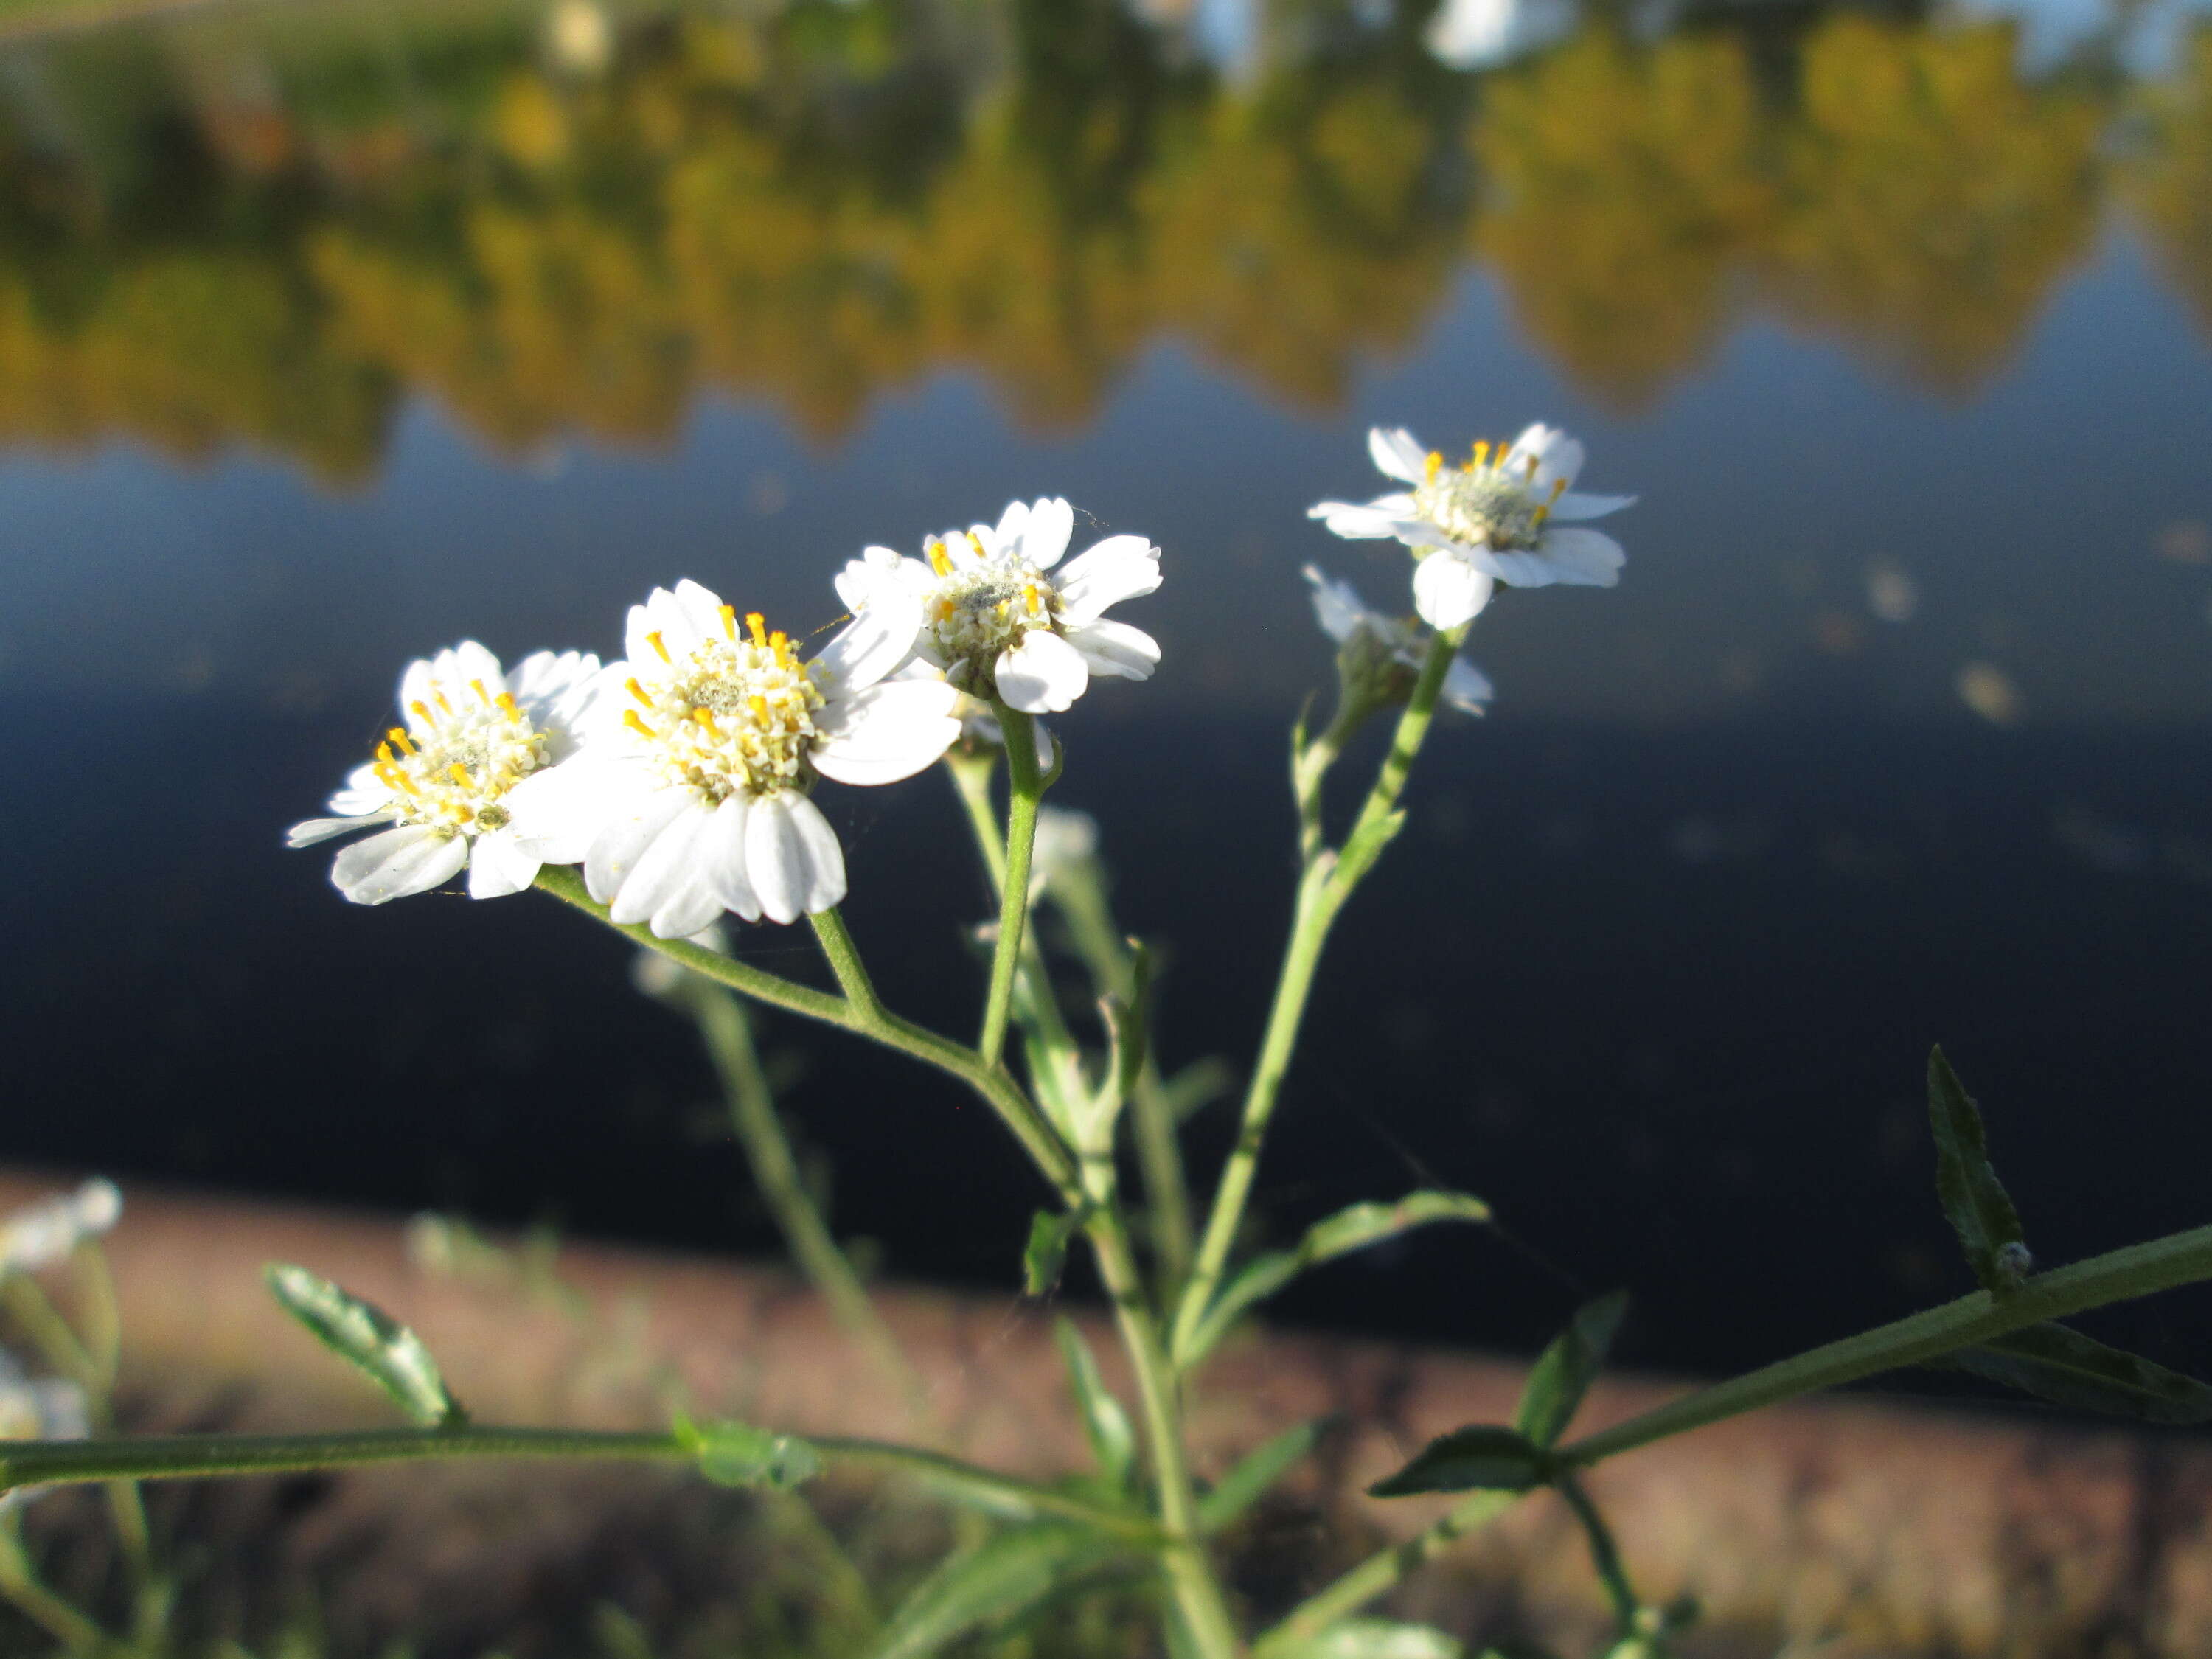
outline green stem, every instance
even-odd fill
[[[808,916],[822,949],[852,1010],[864,1019],[880,1019],[885,1012],[839,911],[834,908]]]
[[[716,983],[764,1003],[859,1035],[899,1051],[966,1083],[996,1112],[1054,1188],[1066,1197],[1079,1192],[1073,1160],[1060,1137],[1002,1068],[985,1064],[977,1054],[884,1010],[805,987],[682,939],[659,939],[643,926],[613,923],[605,908],[591,899],[573,867],[548,865],[537,878],[538,886],[599,921],[643,948],[653,950]]]
[[[19,1526],[12,1521],[0,1530],[0,1595],[72,1652],[93,1653],[107,1644],[107,1635],[97,1624],[40,1581],[21,1540]]]
[[[374,1430],[289,1435],[199,1436],[9,1443],[0,1454],[0,1492],[19,1486],[128,1480],[193,1479],[289,1473],[395,1462],[471,1458],[685,1461],[697,1457],[696,1442],[669,1432],[470,1426],[458,1428]],[[1003,1507],[1057,1515],[1141,1542],[1158,1543],[1160,1531],[1147,1519],[939,1454],[863,1437],[809,1437],[805,1443],[826,1460],[905,1474],[971,1498],[989,1498]]]
[[[1613,1607],[1620,1635],[1625,1638],[1635,1635],[1641,1606],[1609,1528],[1587,1492],[1571,1474],[1562,1474],[1556,1482],[1556,1488],[1583,1527],[1595,1569]]]
[[[994,700],[994,708],[1001,726],[1009,773],[1010,793],[1000,921],[978,1051],[986,1064],[996,1067],[1000,1064],[1024,941],[1036,820],[1043,786],[1036,763],[1030,718]]]
[[[1175,1317],[1172,1349],[1179,1357],[1185,1353],[1223,1277],[1250,1194],[1264,1140],[1297,1042],[1318,963],[1334,920],[1352,890],[1379,856],[1413,761],[1425,741],[1447,671],[1466,631],[1464,628],[1436,636],[1377,776],[1337,860],[1317,850],[1306,860],[1296,901],[1291,928],[1258,1059],[1246,1095],[1237,1141],[1220,1177],[1205,1231]]]
[[[1196,1659],[1234,1659],[1242,1651],[1234,1621],[1205,1547],[1184,1441],[1175,1370],[1162,1346],[1158,1325],[1143,1292],[1141,1278],[1111,1188],[1095,1196],[1086,1228],[1137,1385],[1163,1538],[1158,1547],[1161,1568]]]
[[[1328,728],[1293,752],[1292,786],[1298,812],[1301,863],[1310,865],[1321,851],[1323,843],[1322,786],[1328,774],[1339,759],[1346,744],[1374,711],[1373,705],[1340,702]]]
[[[1517,1494],[1485,1491],[1470,1494],[1436,1522],[1414,1536],[1374,1554],[1301,1603],[1254,1644],[1254,1659],[1277,1659],[1291,1652],[1399,1583],[1460,1539],[1484,1527],[1516,1501]]]
[[[906,1399],[918,1419],[927,1413],[927,1390],[840,1248],[809,1194],[778,1111],[742,1006],[723,988],[694,982],[685,1000],[696,1022],[722,1086],[734,1129],[744,1148],[755,1185],[766,1202],[793,1256],[847,1333]]]
[[[946,763],[986,867],[994,896],[1003,896],[1005,872],[1005,848],[991,796],[991,781],[996,761],[988,751],[975,755],[948,755]]]
[[[2037,1276],[2000,1297],[1984,1291],[1695,1392],[1568,1445],[1559,1455],[1571,1466],[1584,1467],[1655,1442],[1790,1399],[1916,1364],[2045,1321],[2212,1278],[2212,1225],[2119,1249]]]

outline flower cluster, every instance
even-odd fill
[[[669,939],[701,934],[725,915],[786,923],[836,908],[848,890],[842,845],[813,797],[820,782],[884,786],[921,772],[955,744],[1000,745],[1016,717],[1066,712],[1097,677],[1147,680],[1161,659],[1156,640],[1105,612],[1160,586],[1160,550],[1141,535],[1108,535],[1063,565],[1076,515],[1064,498],[1012,502],[997,520],[925,538],[921,558],[871,545],[833,579],[850,620],[814,653],[695,580],[682,580],[629,609],[623,659],[604,665],[591,653],[537,652],[511,671],[474,641],[409,665],[398,687],[400,720],[328,803],[330,814],[292,827],[293,847],[373,829],[337,854],[331,878],[349,900],[370,905],[436,888],[465,869],[471,897],[501,896],[532,884],[544,865],[581,865],[585,887],[615,921]],[[1362,505],[1326,501],[1310,510],[1341,537],[1401,540],[1413,550],[1415,621],[1370,611],[1351,587],[1306,567],[1319,623],[1338,644],[1344,683],[1363,710],[1407,699],[1438,635],[1462,629],[1487,605],[1497,585],[1614,584],[1626,555],[1602,532],[1564,526],[1625,507],[1633,498],[1573,493],[1583,447],[1558,429],[1533,424],[1510,444],[1476,443],[1468,463],[1452,466],[1399,428],[1370,434],[1375,464],[1407,489]],[[1480,672],[1455,659],[1437,690],[1446,705],[1478,714],[1492,693]],[[1050,763],[1053,739],[1031,726],[1039,765]]]
[[[1161,654],[1152,637],[1103,613],[1159,586],[1159,550],[1141,536],[1109,536],[1060,568],[1074,527],[1073,509],[1058,498],[1011,504],[997,523],[927,539],[922,560],[872,546],[835,579],[852,619],[815,653],[696,581],[682,580],[629,610],[623,659],[603,666],[592,654],[538,653],[511,672],[472,641],[409,665],[398,689],[401,720],[328,804],[331,816],[293,826],[293,847],[374,828],[337,856],[331,877],[349,899],[368,905],[432,890],[465,869],[472,897],[500,896],[531,885],[544,864],[581,865],[586,887],[616,921],[672,939],[699,934],[725,914],[785,924],[840,904],[848,887],[842,846],[812,796],[817,784],[889,785],[931,766],[962,733],[999,742],[998,710],[1065,712],[1097,676],[1146,680]]]

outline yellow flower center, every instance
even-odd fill
[[[641,672],[626,684],[630,702],[623,720],[645,744],[666,776],[717,804],[736,793],[757,796],[806,786],[806,757],[817,734],[813,716],[825,701],[809,665],[799,662],[786,634],[766,632],[760,613],[749,614],[741,633],[732,607],[723,606],[724,639],[708,639],[681,660],[671,657],[657,634],[650,636],[659,662],[631,665]]]

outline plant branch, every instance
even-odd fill
[[[1400,1583],[1462,1537],[1480,1529],[1516,1501],[1518,1494],[1486,1491],[1470,1494],[1422,1532],[1368,1558],[1296,1607],[1254,1644],[1253,1659],[1281,1659]]]
[[[1010,793],[1004,868],[1000,881],[1000,919],[994,952],[981,1034],[977,1047],[986,1066],[1000,1066],[1022,954],[1030,893],[1030,875],[1036,815],[1044,787],[1037,767],[1031,719],[994,699],[994,707],[1002,731],[1009,774]]]

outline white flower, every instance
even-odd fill
[[[1415,600],[1422,618],[1438,630],[1455,628],[1472,619],[1488,602],[1495,582],[1531,586],[1558,583],[1607,586],[1616,585],[1626,553],[1612,538],[1592,529],[1560,527],[1559,521],[1599,518],[1632,504],[1633,497],[1569,493],[1585,457],[1583,444],[1558,429],[1533,424],[1492,461],[1492,445],[1478,441],[1467,465],[1449,467],[1438,452],[1425,452],[1406,430],[1376,428],[1370,433],[1370,452],[1380,471],[1413,488],[1359,505],[1327,501],[1309,510],[1338,535],[1353,538],[1396,538],[1416,550]]]
[[[0,1279],[15,1272],[35,1272],[64,1261],[82,1243],[111,1231],[119,1218],[122,1206],[121,1194],[111,1181],[94,1177],[72,1193],[58,1194],[18,1211],[0,1225]]]
[[[1432,635],[1412,619],[1389,617],[1369,609],[1349,583],[1329,578],[1313,565],[1306,565],[1302,572],[1313,588],[1312,599],[1319,626],[1341,647],[1364,637],[1384,653],[1391,667],[1417,676],[1425,661]],[[1469,714],[1480,714],[1495,693],[1486,676],[1456,655],[1447,670],[1439,700]],[[1401,677],[1402,687],[1394,700],[1401,702],[1411,690],[1412,678]]]
[[[1139,535],[1115,535],[1099,542],[1052,575],[1073,532],[1073,511],[1063,498],[1010,503],[996,526],[980,525],[927,542],[927,563],[875,546],[848,563],[836,583],[842,599],[860,613],[893,590],[911,595],[921,607],[913,652],[961,690],[1030,714],[1066,711],[1082,695],[1093,674],[1145,681],[1159,661],[1159,647],[1152,636],[1129,625],[1103,619],[1103,611],[1121,600],[1152,593],[1160,586],[1159,550]]]
[[[1100,829],[1094,817],[1078,810],[1046,805],[1038,809],[1034,829],[1031,858],[1031,896],[1033,900],[1048,887],[1082,878],[1096,864]]]
[[[328,804],[335,816],[293,825],[288,844],[297,848],[371,825],[389,827],[340,851],[331,867],[331,881],[355,903],[375,904],[435,888],[466,866],[472,897],[503,896],[530,886],[541,861],[520,846],[510,819],[509,792],[525,777],[560,762],[573,750],[574,732],[592,699],[599,661],[590,653],[539,652],[507,674],[494,654],[475,641],[465,641],[430,659],[411,663],[403,675],[398,697],[406,725],[392,728],[373,762],[356,769]]]
[[[659,1000],[675,996],[690,976],[693,971],[656,949],[641,949],[631,963],[630,975],[633,987],[641,994]],[[717,955],[730,956],[731,945],[726,930],[716,921],[685,941]]]
[[[86,1392],[76,1383],[57,1378],[31,1379],[13,1355],[0,1350],[0,1442],[77,1440],[88,1437],[90,1414]],[[37,1498],[48,1487],[16,1487],[0,1496],[0,1512]]]
[[[954,689],[938,679],[886,679],[908,654],[918,628],[920,600],[902,589],[885,592],[809,662],[755,612],[742,620],[710,590],[687,580],[629,610],[625,659],[603,671],[600,698],[576,757],[529,780],[511,798],[517,833],[532,854],[553,863],[583,863],[587,890],[622,924],[646,923],[662,939],[696,935],[724,911],[782,922],[834,908],[846,894],[845,865],[836,835],[808,796],[817,775],[858,786],[895,782],[935,762],[957,734]]]

